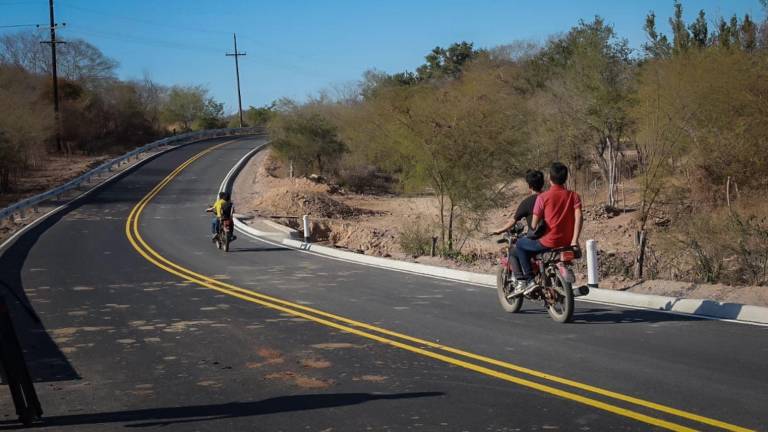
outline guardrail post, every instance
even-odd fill
[[[598,288],[599,271],[598,273],[597,241],[591,239],[586,242],[587,253],[588,281],[587,286],[590,288]]]
[[[310,238],[311,232],[310,234],[309,216],[304,214],[303,219],[303,225],[304,239],[305,243],[309,244],[310,242]]]

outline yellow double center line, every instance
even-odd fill
[[[234,297],[394,347],[549,394],[580,403],[651,425],[675,431],[695,431],[696,429],[557,387],[490,368],[492,366],[551,383],[580,390],[584,393],[616,400],[670,416],[730,431],[745,432],[749,429],[689,412],[528,368],[389,330],[365,323],[232,285],[195,272],[168,260],[148,245],[139,232],[139,219],[146,206],[156,195],[188,166],[206,154],[233,141],[229,141],[211,147],[195,155],[176,168],[135,205],[128,217],[125,226],[125,233],[129,241],[139,254],[156,266],[183,279]]]

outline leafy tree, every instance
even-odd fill
[[[416,190],[427,186],[437,195],[439,206],[438,213],[441,229],[441,243],[447,253],[453,253],[458,243],[455,235],[457,226],[480,218],[487,210],[504,202],[504,191],[514,174],[520,172],[524,154],[523,147],[526,141],[524,104],[512,87],[505,84],[500,78],[511,72],[486,61],[470,65],[459,79],[443,83],[439,86],[424,84],[407,87],[392,87],[381,91],[373,102],[375,107],[370,116],[377,125],[377,134],[389,140],[387,155],[391,164],[399,167],[402,182],[407,189]]]
[[[275,114],[276,103],[272,102],[271,104],[260,107],[255,107],[251,106],[244,114],[246,122],[249,126],[266,126]]]
[[[14,180],[22,170],[30,166],[34,166],[41,161],[46,151],[46,142],[53,132],[53,121],[52,108],[46,101],[37,97],[45,85],[44,81],[20,68],[0,65],[0,193],[9,192],[14,186]]]
[[[614,207],[617,201],[618,161],[622,145],[629,132],[631,121],[626,112],[631,100],[633,66],[626,40],[618,39],[612,27],[597,16],[592,22],[582,22],[561,38],[551,41],[540,55],[542,63],[549,65],[549,77],[543,87],[537,108],[542,124],[549,125],[549,133],[542,137],[546,146],[555,149],[555,156],[564,149],[571,149],[572,162],[582,162],[579,155],[588,154],[599,168],[607,189],[607,206]]]
[[[689,27],[691,37],[691,41],[694,46],[700,49],[706,48],[708,44],[708,26],[704,10],[700,10],[696,20]]]
[[[57,57],[59,76],[63,79],[80,82],[87,86],[91,87],[115,78],[115,70],[118,64],[116,61],[106,56],[95,46],[82,39],[72,39],[57,47]],[[51,68],[50,47],[40,43],[41,39],[39,35],[33,32],[21,32],[0,36],[0,63],[16,65],[36,74],[50,74]]]
[[[203,105],[202,110],[197,121],[197,125],[199,129],[216,129],[225,127],[226,123],[224,120],[224,107],[223,103],[216,102],[213,98],[205,98]]]
[[[751,17],[747,14],[744,18],[741,25],[740,29],[742,46],[745,51],[750,52],[754,51],[758,45],[758,28],[756,24],[752,21]]]
[[[281,158],[296,163],[303,174],[309,174],[312,169],[317,169],[320,174],[326,174],[331,165],[335,164],[347,149],[346,145],[338,136],[338,128],[323,116],[308,109],[300,107],[292,101],[283,101],[281,107],[269,124],[269,130],[272,141],[272,146]]]
[[[388,74],[374,70],[365,71],[361,94],[364,99],[372,97],[378,89],[382,88],[402,86],[412,86],[422,82],[444,79],[455,79],[459,77],[463,69],[473,61],[481,57],[488,57],[488,52],[484,50],[476,50],[471,42],[463,41],[459,43],[454,43],[447,48],[435,47],[425,58],[426,62],[417,68],[415,72],[406,71],[393,74]]]
[[[671,54],[672,48],[666,35],[658,33],[656,29],[656,17],[654,12],[650,12],[646,17],[644,29],[646,33],[648,40],[643,46],[646,55],[655,58],[668,58]]]
[[[179,123],[183,131],[187,131],[192,129],[194,122],[203,116],[206,108],[206,100],[207,90],[199,86],[192,86],[188,87],[174,86],[169,91],[166,100],[162,109],[162,117],[165,122],[171,124]]]
[[[472,60],[485,53],[485,51],[474,49],[473,43],[462,41],[463,42],[451,44],[448,48],[436,47],[425,57],[426,63],[416,69],[416,73],[420,81],[444,78],[457,78],[461,72],[463,67]]]
[[[679,0],[674,0],[674,16],[669,21],[673,34],[673,41],[672,45],[674,54],[680,54],[687,51],[691,44],[691,36],[685,24],[683,17],[683,7]]]

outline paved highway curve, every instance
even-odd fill
[[[42,318],[46,332],[35,326],[18,307],[14,310],[38,386],[50,428],[66,430],[108,430],[131,426],[180,430],[600,430],[766,430],[768,420],[768,346],[766,328],[609,307],[579,301],[574,325],[553,324],[536,305],[515,316],[502,313],[490,289],[369,267],[290,250],[240,235],[229,254],[217,251],[209,241],[209,216],[203,213],[232,164],[264,139],[244,138],[196,143],[161,155],[24,234],[2,252],[2,281],[20,289]],[[0,395],[6,420],[14,417],[6,394]]]

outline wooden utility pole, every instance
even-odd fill
[[[61,126],[59,110],[59,101],[58,82],[56,45],[65,42],[56,40],[56,29],[58,25],[55,21],[54,4],[53,0],[49,0],[50,30],[50,41],[42,41],[43,44],[50,44],[51,48],[51,65],[53,92],[54,119],[55,123],[56,146],[58,151],[62,151],[63,149],[61,133]]]
[[[239,64],[238,57],[243,56],[247,55],[244,51],[243,53],[238,52],[236,34],[233,34],[234,44],[234,52],[224,54],[227,56],[233,56],[235,61],[236,70],[237,88],[238,99],[239,115],[239,125],[242,129],[243,125],[243,116],[241,96],[240,82],[239,69]]]

